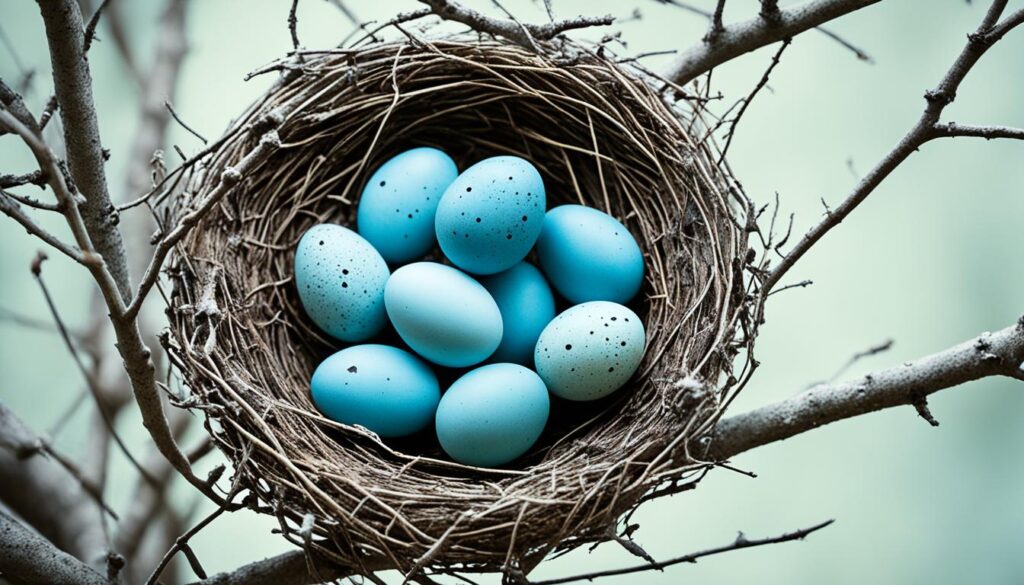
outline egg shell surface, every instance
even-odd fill
[[[600,300],[621,303],[629,302],[639,291],[643,281],[644,270],[643,255],[636,241],[623,224],[613,217],[599,210],[579,205],[564,205],[552,209],[546,214],[542,231],[537,243],[537,252],[540,265],[552,286],[572,304]]]
[[[385,162],[370,178],[363,190],[357,210],[357,224],[359,233],[376,248],[388,263],[400,264],[421,258],[427,254],[436,242],[434,224],[436,209],[445,190],[458,175],[456,163],[443,151],[429,147],[419,147],[403,152]]]
[[[535,372],[517,364],[488,364],[471,371],[456,380],[443,396],[437,410],[435,422],[437,435],[441,445],[447,454],[460,463],[482,467],[495,467],[512,461],[530,449],[541,435],[548,418],[550,407],[548,392],[543,382]]]
[[[611,302],[593,301],[571,307],[554,318],[542,332],[535,349],[535,364],[537,372],[552,393],[567,400],[580,401],[595,400],[609,395],[625,384],[637,369],[644,355],[645,335],[643,324],[637,315],[627,307]]]
[[[465,367],[479,363],[491,355],[500,343],[503,331],[502,317],[496,302],[481,284],[461,271],[445,265],[429,262],[419,262],[404,266],[395,271],[387,283],[384,294],[386,311],[399,335],[415,352],[430,361],[447,367]]]
[[[384,304],[384,289],[389,276],[388,266],[372,245],[356,233],[342,226],[330,224],[312,226],[301,238],[295,254],[295,280],[301,303],[307,314],[321,329],[334,338],[348,342],[363,341],[378,333],[387,322]]]
[[[509,362],[527,366],[532,366],[534,348],[541,331],[555,316],[555,303],[551,289],[539,270],[527,262],[520,262],[507,271],[482,279],[481,283],[491,293],[501,313],[503,324],[503,335],[500,345],[490,358],[492,362]]]
[[[546,204],[545,190],[540,173],[529,161],[516,156],[496,156],[481,161],[466,169],[446,190],[437,209],[435,224],[437,239],[444,254],[460,269],[476,274],[494,274],[509,269],[524,258],[534,245],[542,227]]]
[[[311,393],[314,404],[328,418],[346,424],[363,426],[383,437],[396,437],[411,434],[425,428],[433,419],[440,397],[440,389],[436,376],[426,363],[408,352],[391,346],[374,344],[364,344],[346,348],[330,356],[317,367],[311,379]]]

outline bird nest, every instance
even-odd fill
[[[726,401],[735,356],[745,342],[735,340],[743,302],[747,224],[730,177],[705,137],[698,103],[666,98],[663,81],[589,47],[566,41],[546,54],[475,37],[376,43],[360,48],[302,52],[289,62],[280,80],[236,121],[224,137],[210,147],[172,207],[179,217],[210,207],[177,248],[169,272],[175,286],[169,300],[171,332],[164,340],[188,390],[183,405],[203,411],[214,442],[234,464],[237,488],[247,490],[246,506],[277,517],[286,538],[354,569],[528,571],[546,556],[610,537],[623,517],[649,498],[681,490],[703,467],[702,442]],[[549,427],[531,452],[505,469],[477,469],[446,460],[431,432],[398,441],[383,441],[367,429],[331,422],[312,404],[308,382],[317,364],[339,348],[304,315],[293,279],[294,250],[304,230],[323,221],[353,226],[359,193],[374,169],[394,154],[419,144],[442,148],[463,168],[485,157],[508,153],[529,159],[542,173],[550,204],[579,203],[603,210],[625,222],[645,253],[646,281],[635,308],[644,320],[648,337],[645,357],[633,380],[607,400],[583,405],[553,404]]]

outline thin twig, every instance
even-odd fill
[[[222,172],[219,183],[203,200],[198,202],[192,210],[182,216],[175,227],[160,240],[140,284],[135,298],[127,308],[126,313],[127,318],[134,318],[138,313],[146,297],[158,279],[160,271],[167,256],[176,244],[184,238],[200,219],[237,185],[245,175],[264,162],[280,145],[280,140],[275,130],[271,130],[262,136],[256,147],[241,160],[235,167],[231,167]]]
[[[97,8],[89,20],[85,28],[82,53],[87,54],[95,37],[95,33],[101,16],[104,10],[107,6],[110,0],[103,0]]]
[[[935,137],[973,137],[984,138],[985,140],[1000,139],[1009,139],[1024,140],[1024,128],[1017,128],[1005,126],[980,126],[959,124],[954,122],[940,123],[934,126],[933,131]]]
[[[523,23],[512,20],[503,20],[491,17],[464,6],[452,0],[419,0],[428,5],[434,13],[444,19],[462,23],[477,31],[507,38],[528,49],[535,50],[537,41],[547,41],[569,30],[598,26],[607,26],[613,23],[615,18],[610,15],[599,17],[583,16],[539,25]]]
[[[834,382],[851,367],[862,359],[880,354],[890,350],[895,342],[891,339],[887,339],[881,343],[860,352],[856,353],[828,379],[829,383]]]
[[[685,563],[693,563],[701,558],[749,548],[786,542],[802,540],[809,535],[830,525],[835,521],[830,519],[810,527],[772,537],[753,539],[748,538],[741,532],[732,543],[676,557],[663,561],[638,565],[626,568],[592,572],[560,578],[528,582],[532,585],[555,585],[580,581],[591,581],[598,578],[628,574],[653,570],[662,570],[670,566]]]
[[[201,141],[204,145],[208,144],[208,140],[190,126],[184,122],[168,101],[164,101],[164,105],[174,120],[183,128],[195,137]]]
[[[297,22],[298,24],[297,14],[298,4],[299,0],[292,0],[287,22],[291,38],[294,51],[299,51],[300,43],[297,31]]]
[[[762,76],[751,92],[742,100],[742,104],[736,115],[732,120],[730,127],[728,131],[725,143],[719,154],[718,165],[724,160],[733,140],[737,126],[752,101],[767,84],[771,74],[780,61],[782,54],[791,43],[792,38],[786,38],[782,42]]]
[[[112,417],[107,411],[104,403],[102,390],[98,387],[95,377],[86,367],[56,306],[41,273],[42,265],[47,258],[44,253],[39,252],[32,264],[32,274],[39,285],[45,301],[57,328],[75,364],[93,397],[97,408],[109,433],[125,456],[142,477],[151,483],[156,481],[137,461],[116,431]]]
[[[973,67],[987,51],[1012,29],[1024,22],[1024,9],[1018,10],[996,25],[1006,3],[1006,0],[995,0],[982,23],[974,33],[968,35],[968,41],[955,61],[935,88],[925,94],[926,106],[919,120],[886,156],[861,180],[843,202],[828,212],[823,220],[810,230],[763,280],[762,291],[766,295],[804,254],[814,246],[825,234],[838,225],[855,209],[904,161],[926,143],[936,138],[951,136],[980,136],[988,138],[1021,138],[1020,131],[999,127],[976,127],[938,124],[945,107],[954,101],[959,86]]]

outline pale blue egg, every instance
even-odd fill
[[[636,241],[623,224],[613,217],[596,209],[578,205],[564,205],[552,209],[546,214],[542,231],[537,243],[537,252],[540,265],[552,286],[572,304],[598,300],[626,303],[637,294],[643,282],[644,268],[643,255]]]
[[[636,314],[627,307],[611,302],[593,301],[571,307],[554,318],[543,331],[537,343],[534,355],[536,370],[552,393],[567,400],[580,401],[594,400],[607,396],[625,384],[637,369],[644,355],[645,337],[644,326]]]
[[[541,435],[548,418],[550,406],[548,393],[543,382],[536,373],[520,365],[503,363],[486,365],[471,371],[455,381],[442,397],[436,413],[435,425],[438,438],[444,451],[455,460],[464,464],[482,467],[494,467],[510,462],[528,451]]]
[[[401,338],[418,354],[435,363],[450,367],[464,367],[479,363],[491,355],[501,342],[503,327],[501,313],[493,298],[479,282],[455,268],[433,262],[420,262],[407,265],[395,271],[387,283],[384,296],[387,314]]]
[[[330,356],[317,367],[311,379],[311,393],[314,404],[325,416],[340,423],[363,426],[383,437],[396,437],[411,434],[425,428],[433,419],[440,397],[440,390],[436,376],[428,365],[410,353],[394,347],[374,343],[349,347]]]
[[[336,339],[348,342],[363,341],[378,333],[387,322],[384,304],[384,289],[389,276],[389,269],[380,254],[361,236],[342,226],[330,224],[320,224],[309,229],[300,240],[295,256],[295,281],[302,305],[309,317],[324,331]]]
[[[538,170],[529,162],[516,156],[497,156],[480,161],[467,169],[447,188],[437,209],[435,226],[438,241],[444,254],[459,268],[475,274],[494,274],[508,269],[525,258],[536,241],[542,226],[546,203],[544,184]]]
[[[541,331],[555,316],[555,305],[553,295],[549,286],[539,270],[527,262],[521,262],[507,271],[482,279],[481,283],[491,293],[501,313],[503,325],[503,336],[500,344],[489,360],[493,362],[510,362],[528,366],[532,364],[534,348]]]
[[[399,264],[421,258],[427,254],[436,242],[434,228],[435,212],[445,190],[455,179],[458,173],[456,165],[448,155],[436,148],[418,147],[404,152],[388,160],[371,176],[360,197],[357,214],[358,232],[376,248],[388,263]]]

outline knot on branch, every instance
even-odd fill
[[[196,325],[191,344],[194,348],[198,343],[198,337],[205,332],[206,338],[200,353],[205,356],[210,354],[216,344],[216,336],[217,328],[222,318],[222,314],[215,298],[215,293],[221,270],[220,266],[215,266],[208,274],[199,299],[191,308],[193,313],[192,318]]]
[[[927,400],[926,396],[920,396],[914,400],[912,404],[921,418],[928,422],[933,427],[937,427],[941,425],[931,412]]]
[[[948,105],[953,102],[956,96],[954,92],[948,92],[944,90],[927,90],[924,95],[925,100],[929,103],[944,106]]]
[[[233,167],[228,167],[221,173],[221,182],[227,187],[232,187],[242,180],[242,175],[240,171]]]
[[[106,558],[107,574],[107,580],[112,583],[118,582],[118,577],[126,562],[125,558],[121,555],[113,551],[108,551]]]
[[[275,149],[279,148],[281,145],[281,140],[276,130],[270,130],[263,135],[260,140],[260,146],[269,147]]]
[[[967,37],[970,44],[978,47],[985,48],[993,44],[994,40],[989,33],[991,29],[981,32],[973,32],[968,34]]]
[[[253,133],[263,133],[278,128],[284,121],[285,117],[283,112],[278,108],[271,111],[260,117],[252,124],[251,129]]]

